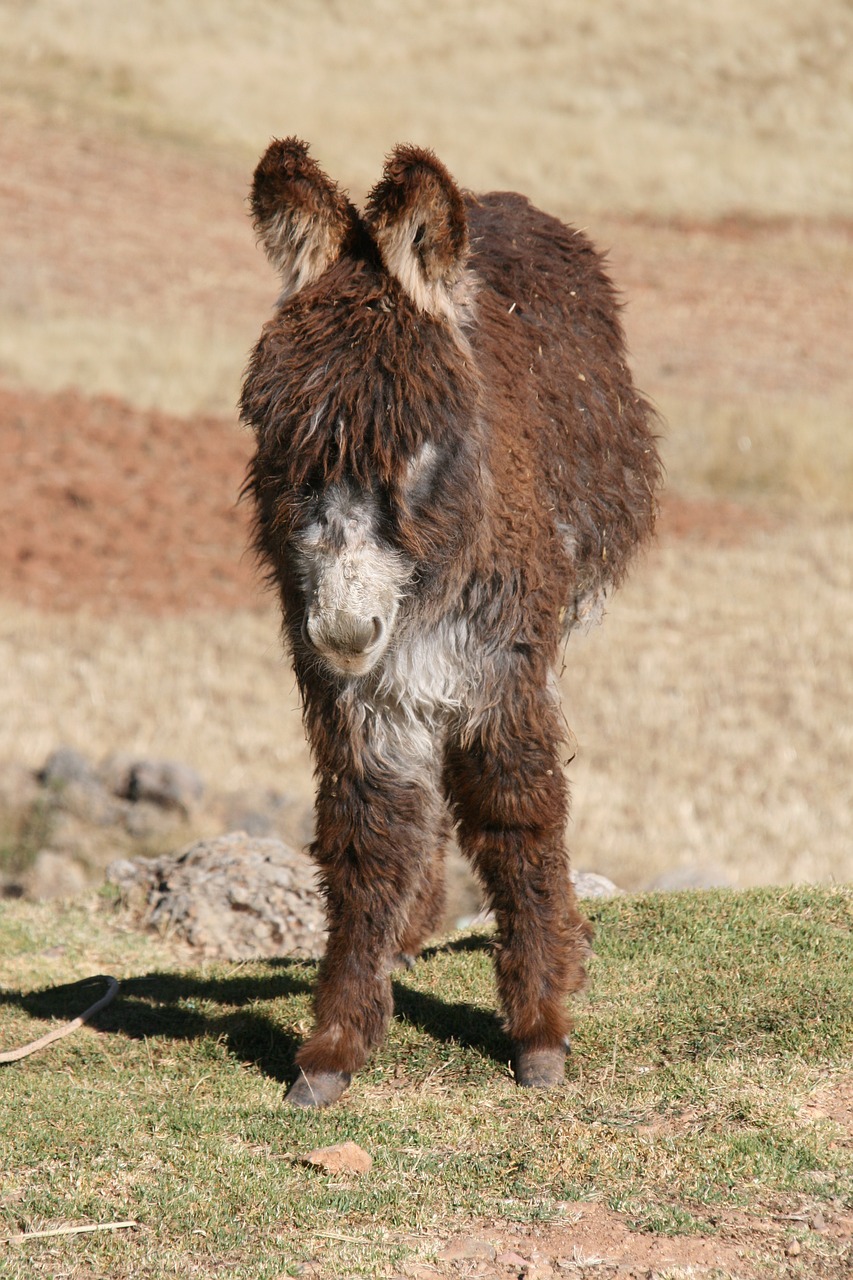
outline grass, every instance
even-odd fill
[[[853,1040],[853,895],[849,890],[801,889],[630,897],[596,907],[597,946],[590,991],[579,1003],[573,1058],[565,1086],[551,1095],[522,1094],[508,1078],[506,1043],[494,1014],[489,939],[481,934],[458,936],[430,950],[411,973],[395,979],[397,1014],[386,1044],[338,1108],[318,1114],[290,1114],[281,1103],[296,1044],[309,1024],[313,965],[287,960],[179,971],[163,943],[127,935],[109,913],[66,907],[58,914],[20,903],[2,908],[0,934],[6,980],[0,1015],[4,1047],[39,1035],[43,1020],[67,1016],[86,1002],[81,988],[56,987],[98,966],[124,976],[120,998],[87,1030],[3,1074],[0,1107],[0,1235],[55,1225],[135,1220],[138,1229],[6,1245],[5,1275],[197,1276],[219,1269],[258,1280],[294,1273],[307,1259],[318,1259],[325,1275],[385,1275],[416,1257],[429,1261],[447,1237],[486,1221],[547,1226],[589,1202],[619,1210],[637,1230],[712,1236],[727,1212],[754,1217],[799,1206],[852,1205],[850,1131],[811,1117],[804,1104],[847,1081]],[[298,1158],[310,1148],[351,1139],[373,1154],[373,1170],[362,1179],[307,1170]]]
[[[54,828],[54,808],[50,798],[40,797],[24,810],[16,812],[0,811],[0,876],[17,876],[29,869],[40,851],[48,845]]]
[[[667,469],[669,486],[679,494],[729,498],[743,503],[796,515],[806,510],[832,517],[853,514],[853,436],[850,411],[839,399],[802,399],[780,396],[764,399],[758,395],[740,400],[707,400],[661,399],[661,409],[671,426],[667,447]]]

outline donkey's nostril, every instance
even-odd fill
[[[374,617],[372,621],[372,635],[368,647],[372,647],[379,643],[384,634],[385,628],[382,618]]]
[[[370,622],[352,621],[345,631],[350,634],[342,634],[341,639],[343,645],[354,653],[362,653],[373,646],[377,637],[376,623],[380,620],[374,619]]]

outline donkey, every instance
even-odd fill
[[[431,151],[399,145],[360,213],[296,138],[272,142],[253,175],[252,210],[259,239],[282,280],[281,297],[250,359],[241,400],[242,417],[257,437],[245,487],[254,503],[254,547],[281,599],[284,637],[291,651],[317,774],[316,837],[311,847],[325,900],[329,936],[315,995],[315,1030],[296,1055],[299,1073],[286,1098],[296,1106],[324,1106],[337,1100],[383,1036],[392,1008],[391,969],[412,962],[443,914],[443,855],[452,830],[480,879],[497,921],[496,976],[519,1085],[548,1088],[562,1080],[570,1026],[565,997],[582,987],[591,929],[576,906],[564,843],[568,793],[560,762],[561,720],[554,668],[568,632],[600,615],[605,589],[620,583],[632,553],[653,531],[660,474],[652,410],[632,386],[614,289],[591,242],[514,193],[464,194]]]

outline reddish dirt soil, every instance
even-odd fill
[[[6,532],[0,543],[0,594],[40,608],[65,610],[83,607],[103,614],[129,608],[155,613],[239,608],[258,604],[262,596],[248,551],[248,511],[237,501],[251,442],[238,423],[211,418],[182,419],[154,411],[142,412],[112,398],[88,399],[74,390],[50,396],[0,388],[0,452],[16,462],[7,470],[0,496],[0,522]]]
[[[102,614],[131,609],[154,614],[258,607],[265,597],[248,545],[249,508],[237,500],[251,446],[251,435],[236,422],[213,417],[179,418],[156,411],[140,411],[112,397],[89,398],[73,390],[51,395],[0,387],[0,453],[15,464],[7,469],[0,496],[0,595],[35,607],[63,611],[81,607]],[[664,501],[660,525],[661,536],[691,537],[722,544],[743,539],[759,522],[755,514],[730,502],[692,502],[668,496]]]

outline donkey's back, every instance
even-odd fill
[[[556,553],[559,576],[572,589],[563,603],[569,624],[577,608],[583,619],[594,598],[608,585],[618,585],[636,548],[653,533],[660,468],[653,432],[655,415],[633,384],[629,371],[617,297],[602,258],[585,235],[532,206],[526,198],[513,193],[496,193],[469,200],[473,271],[478,283],[475,347],[489,402],[493,466],[500,471],[496,487],[507,496],[524,490],[524,501],[540,529],[538,544],[551,525],[571,560],[567,566]]]

